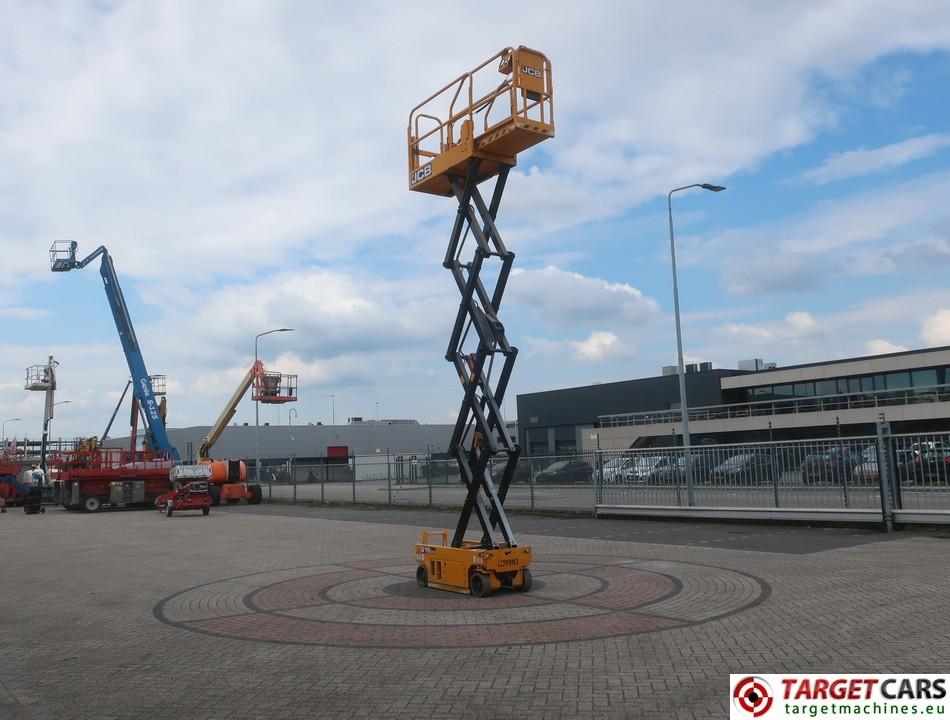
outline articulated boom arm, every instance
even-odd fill
[[[207,436],[203,438],[198,454],[199,460],[209,460],[211,447],[216,443],[234,415],[238,404],[253,382],[258,373],[263,371],[262,363],[258,360],[248,371],[224,408]]]
[[[77,243],[72,241],[65,250],[62,243],[55,243],[50,251],[52,272],[63,272],[83,268],[101,255],[100,273],[132,379],[133,393],[143,411],[146,422],[147,435],[150,447],[156,450],[170,453],[177,462],[179,458],[178,450],[169,441],[159,405],[154,395],[150,377],[143,358],[111,257],[104,246],[100,246],[81,261],[76,259]]]
[[[297,401],[297,376],[278,372],[267,372],[261,361],[257,360],[250,368],[225,406],[209,433],[203,440],[198,453],[199,460],[210,460],[210,451],[236,412],[237,406],[249,388],[253,385],[254,389],[252,394],[253,400],[269,404],[278,404]]]

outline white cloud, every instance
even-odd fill
[[[818,322],[810,313],[797,311],[788,313],[785,317],[783,322],[763,324],[728,324],[723,329],[724,333],[728,336],[752,346],[763,347],[774,346],[779,343],[791,343],[795,344],[827,334],[827,328]]]
[[[864,148],[833,154],[826,159],[822,165],[803,174],[803,178],[820,185],[837,180],[860,176],[894,168],[899,166],[934,154],[950,146],[950,134],[930,134],[871,149]]]
[[[798,5],[765,3],[679,8],[657,2],[582,5],[561,0],[543,14],[531,5],[492,8],[468,18],[470,33],[448,35],[435,4],[209,3],[132,1],[118,4],[8,3],[0,33],[0,238],[6,270],[0,277],[0,302],[37,326],[33,342],[0,358],[0,376],[14,376],[51,352],[62,357],[63,388],[78,404],[64,406],[59,427],[85,433],[107,418],[128,373],[111,326],[86,344],[48,343],[71,310],[76,286],[49,273],[45,254],[52,241],[77,239],[84,253],[103,242],[114,255],[127,297],[144,298],[149,314],[137,327],[151,370],[169,374],[171,424],[208,423],[250,361],[254,334],[277,325],[294,325],[298,332],[262,341],[267,362],[284,362],[306,378],[300,420],[328,412],[327,394],[337,394],[337,416],[370,415],[376,398],[399,415],[440,418],[458,382],[442,356],[458,299],[448,275],[437,268],[453,210],[451,201],[409,193],[405,186],[405,122],[411,105],[512,38],[546,50],[554,64],[558,137],[521,156],[498,217],[502,233],[521,259],[546,252],[546,233],[622,213],[681,181],[712,180],[755,169],[767,157],[809,141],[835,121],[837,109],[812,81],[845,82],[869,62],[897,51],[926,52],[950,47],[950,8],[944,3],[889,3],[868,12],[862,3],[845,0]],[[619,327],[632,324],[645,333],[660,308],[634,287],[552,268],[513,276],[506,324],[536,312],[560,330],[559,337],[585,337],[595,326],[619,339],[600,348],[618,374],[632,371],[611,348],[634,345]],[[871,235],[882,243],[911,216],[933,218],[911,202],[883,218],[872,203],[816,234],[849,247]],[[571,370],[542,358],[518,365],[513,382],[571,382]],[[821,271],[824,249],[793,246],[818,220],[801,235],[782,235],[774,266],[789,252],[800,253],[799,277]],[[24,317],[38,288],[55,298],[58,318]],[[39,397],[0,389],[0,409],[28,406],[39,415]],[[407,45],[406,28],[426,45],[425,61]],[[738,265],[751,256],[745,243],[724,257]],[[932,209],[946,197],[936,190],[924,201]],[[914,241],[933,239],[917,224]],[[833,268],[850,267],[845,258],[831,259]],[[66,417],[83,402],[83,417]],[[556,353],[573,348],[555,340]],[[507,37],[496,35],[502,17]]]
[[[950,207],[945,201],[950,195],[950,172],[943,171],[853,194],[837,200],[824,202],[801,214],[757,226],[734,228],[710,237],[684,236],[678,240],[678,254],[684,266],[699,265],[720,270],[722,287],[728,292],[739,295],[754,295],[811,290],[836,277],[864,275],[898,274],[950,261]]]
[[[46,310],[37,308],[21,307],[0,307],[0,318],[5,318],[17,320],[32,320],[44,317],[49,314]]]
[[[950,345],[950,309],[942,308],[926,318],[923,322],[920,336],[924,343],[930,346]]]
[[[550,266],[537,270],[513,270],[509,283],[508,296],[512,305],[532,309],[546,325],[557,328],[584,325],[617,323],[642,325],[660,315],[659,305],[654,299],[644,296],[640,290],[626,283],[615,283]]]
[[[870,355],[884,354],[900,352],[908,350],[906,346],[901,345],[882,339],[874,339],[865,343],[864,348],[866,353]]]
[[[619,338],[613,332],[593,331],[588,338],[582,341],[569,341],[570,346],[574,348],[577,357],[587,360],[599,361],[610,355],[618,353],[623,349]]]

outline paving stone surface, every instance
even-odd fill
[[[421,526],[454,525],[453,515],[395,513],[364,519],[348,510],[294,508],[292,512],[223,508],[207,517],[188,513],[166,518],[156,512],[105,512],[92,515],[53,510],[39,517],[13,512],[0,516],[3,555],[0,600],[0,718],[151,718],[183,720],[210,718],[716,718],[726,716],[729,672],[945,672],[950,665],[950,540],[945,532],[907,532],[884,538],[863,531],[748,527],[551,519],[512,520],[523,542],[534,546],[535,587],[528,593],[502,593],[483,599],[419,588],[413,579],[413,550]]]

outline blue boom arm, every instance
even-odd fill
[[[178,451],[169,441],[159,407],[152,390],[151,380],[144,361],[111,257],[104,246],[99,247],[81,261],[76,260],[77,243],[71,242],[68,259],[59,257],[53,261],[52,271],[65,271],[83,268],[101,255],[100,273],[131,375],[134,395],[143,411],[146,422],[146,433],[149,444],[153,449],[170,453],[176,461],[181,460]]]

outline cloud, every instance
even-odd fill
[[[950,309],[942,308],[926,318],[923,322],[920,336],[926,345],[931,346],[935,346],[950,345]]]
[[[734,228],[707,237],[686,235],[678,240],[678,255],[684,266],[701,266],[719,271],[722,288],[734,295],[757,295],[814,290],[835,278],[869,275],[898,274],[950,262],[950,207],[945,201],[950,195],[950,172],[943,171],[869,190],[856,192],[839,199],[823,202],[803,213],[760,225]]]
[[[808,312],[795,311],[787,314],[783,322],[763,324],[729,324],[724,327],[724,332],[728,336],[753,346],[765,347],[779,343],[790,343],[795,344],[827,334],[827,328],[821,324]]]
[[[861,149],[832,154],[826,159],[822,165],[803,174],[803,178],[818,185],[822,185],[833,181],[866,175],[894,168],[934,154],[950,146],[950,134],[930,134],[871,149]]]
[[[48,315],[48,311],[39,308],[19,307],[0,307],[0,318],[5,318],[17,320],[32,320],[44,317]]]
[[[874,339],[865,343],[864,348],[866,353],[870,355],[886,354],[900,352],[908,350],[906,346],[895,344],[886,340],[880,339]]]
[[[569,341],[570,346],[574,348],[577,357],[587,360],[599,361],[610,355],[616,354],[622,350],[622,344],[616,334],[610,332],[594,331],[588,338],[582,341]]]
[[[532,310],[546,325],[557,328],[616,323],[642,325],[657,317],[660,312],[659,305],[654,299],[644,296],[640,290],[626,283],[613,283],[602,279],[560,269],[552,265],[538,270],[513,269],[507,295],[513,305]]]
[[[441,419],[458,386],[442,355],[459,297],[438,264],[454,210],[451,201],[407,192],[405,130],[408,109],[450,78],[487,57],[502,17],[509,36],[547,51],[554,64],[558,136],[519,157],[498,218],[506,243],[530,264],[549,251],[553,232],[622,214],[677,184],[750,172],[774,154],[805,144],[836,122],[840,108],[822,87],[843,85],[870,62],[897,52],[925,53],[950,48],[950,8],[943,3],[889,3],[869,12],[860,3],[839,0],[802,6],[766,3],[680,8],[657,2],[582,5],[562,0],[540,15],[530,4],[493,9],[466,18],[470,33],[446,34],[443,17],[424,4],[241,3],[131,2],[111,4],[8,3],[0,33],[0,238],[6,271],[0,277],[0,303],[29,321],[30,342],[0,358],[0,376],[14,376],[51,352],[62,357],[63,384],[78,405],[65,405],[57,427],[80,435],[107,418],[128,373],[111,326],[81,342],[49,344],[66,321],[58,309],[80,305],[73,286],[50,274],[45,255],[52,241],[76,239],[84,253],[104,243],[115,257],[126,297],[144,302],[136,327],[152,371],[163,372],[185,389],[169,399],[172,424],[208,423],[250,362],[256,332],[288,324],[298,331],[261,341],[262,355],[302,373],[301,419],[323,413],[329,391],[337,394],[337,415],[371,415],[377,398],[394,414]],[[934,210],[948,194],[933,193],[882,216],[879,197],[843,208],[840,217],[722,238],[721,256],[710,267],[736,266],[728,285],[735,292],[765,292],[747,279],[767,265],[774,248],[774,268],[792,256],[793,278],[776,271],[767,285],[793,288],[828,269],[829,276],[867,265],[853,260],[850,250],[873,251],[891,268],[882,246],[940,239]],[[593,327],[620,339],[602,349],[604,374],[632,372],[611,348],[633,344],[620,328],[630,324],[646,335],[660,308],[633,285],[568,272],[555,266],[513,276],[506,324],[545,322],[554,336],[588,343]],[[565,339],[553,341],[570,363],[524,362],[512,383],[572,383],[583,365]],[[26,403],[38,414],[40,397],[0,393],[0,409]],[[39,287],[56,317],[26,316]],[[406,27],[424,41],[426,62],[406,44]],[[761,241],[760,258],[729,239]],[[813,237],[821,241],[815,248],[796,245]],[[81,401],[84,413],[68,419]]]

